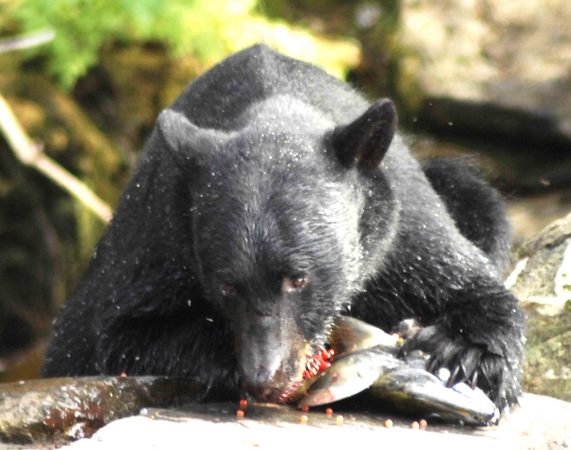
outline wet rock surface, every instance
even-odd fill
[[[196,444],[222,448],[292,448],[322,446],[337,448],[358,444],[362,448],[378,448],[379,443],[411,447],[426,446],[443,449],[472,448],[559,449],[571,446],[571,404],[551,398],[529,394],[522,395],[520,406],[505,414],[498,426],[476,427],[445,424],[429,417],[405,417],[389,412],[357,410],[349,405],[337,404],[304,412],[294,407],[266,404],[196,403],[201,387],[191,383],[159,377],[99,377],[91,378],[39,380],[2,386],[2,401],[0,411],[0,441],[10,448],[52,448],[62,446],[67,449],[154,448],[190,448]]]
[[[25,445],[59,444],[91,435],[105,424],[120,418],[136,414],[144,407],[166,407],[179,405],[184,402],[199,399],[203,390],[202,386],[186,380],[180,380],[161,377],[89,377],[87,378],[58,378],[7,383],[0,385],[0,442]]]
[[[236,418],[237,405],[227,404],[193,405],[177,410],[146,410],[145,414],[116,421],[103,428],[90,439],[81,440],[66,447],[70,449],[146,448],[191,448],[195,445],[216,448],[248,449],[255,448],[350,448],[357,445],[361,448],[375,448],[393,446],[400,448],[478,449],[560,449],[571,445],[571,404],[542,396],[524,395],[521,407],[504,417],[498,427],[478,428],[446,426],[429,421],[425,430],[412,424],[414,419],[405,419],[391,415],[334,410],[330,416],[321,409],[305,413],[290,407],[271,405],[253,405],[248,407],[243,418]]]

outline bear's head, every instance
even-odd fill
[[[158,123],[160,133],[177,160],[177,165],[190,193],[190,227],[193,242],[195,265],[206,298],[225,320],[233,334],[235,353],[241,381],[245,390],[258,401],[284,401],[302,378],[308,359],[325,341],[334,321],[348,305],[352,296],[363,284],[364,241],[371,232],[364,229],[363,214],[373,203],[370,197],[384,188],[379,165],[391,142],[396,125],[396,116],[393,104],[387,100],[376,102],[360,117],[345,125],[337,126],[300,101],[285,97],[263,102],[245,114],[243,128],[227,131],[198,128],[179,112],[167,110],[162,113]]]

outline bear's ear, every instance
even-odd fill
[[[395,107],[392,101],[388,99],[380,99],[374,103],[359,117],[351,123],[339,126],[334,129],[331,137],[334,150],[341,163],[346,167],[350,167],[355,164],[361,169],[371,169],[377,167],[383,158],[391,143],[397,127],[397,116]]]
[[[217,148],[215,136],[213,136],[213,130],[209,130],[200,128],[191,122],[183,113],[170,109],[166,109],[160,113],[157,122],[157,126],[159,134],[172,152],[177,160],[182,163],[186,161],[195,160],[203,154],[211,154]]]

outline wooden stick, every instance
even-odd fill
[[[54,31],[49,29],[41,31],[18,36],[2,39],[0,41],[0,53],[11,51],[24,49],[42,45],[54,39],[55,35]]]
[[[39,171],[68,192],[106,223],[112,218],[112,211],[110,207],[82,182],[57,163],[44,154],[41,148],[31,140],[13,113],[10,107],[2,95],[0,95],[0,128],[17,158],[24,164],[32,167]]]

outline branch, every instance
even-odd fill
[[[0,95],[0,128],[17,158],[24,164],[32,167],[42,173],[73,196],[105,222],[109,221],[112,216],[112,209],[82,182],[54,161],[44,154],[40,147],[32,141],[20,124],[2,95]]]
[[[48,29],[43,31],[31,33],[14,37],[6,38],[0,40],[0,53],[29,48],[41,45],[54,39],[55,35],[54,31]]]

